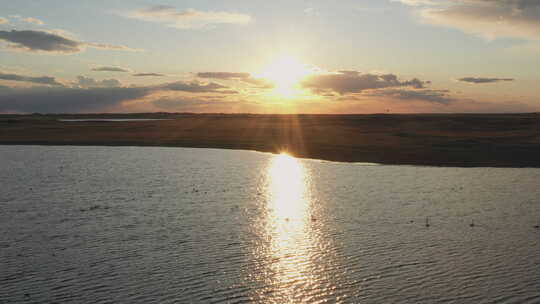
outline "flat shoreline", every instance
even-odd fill
[[[12,115],[0,115],[0,145],[109,146],[150,146],[249,150],[275,153],[286,152],[297,157],[342,162],[354,162],[399,165],[442,166],[451,167],[540,167],[540,114],[437,114],[397,115],[380,114],[376,115],[263,115],[241,114],[183,114],[149,113],[142,114]],[[90,121],[59,121],[65,119],[90,119]],[[117,119],[148,119],[152,120],[121,121]],[[95,121],[98,119],[113,119],[116,121]]]

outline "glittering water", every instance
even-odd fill
[[[534,228],[540,221],[540,169],[440,168],[401,166],[376,166],[300,160],[283,155],[209,149],[1,146],[0,154],[0,303],[298,303],[540,303],[540,231]],[[430,227],[425,226],[425,217],[430,217]]]

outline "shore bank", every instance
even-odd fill
[[[386,164],[473,167],[483,166],[496,167],[540,167],[540,114],[466,114],[382,115],[262,115],[240,114],[173,114],[156,113],[150,114],[38,115],[0,115],[0,145],[84,145],[107,146],[153,146],[240,149],[279,153],[284,152],[299,157],[346,162],[364,162]],[[84,119],[87,121],[60,121]],[[137,119],[128,122],[122,119]]]

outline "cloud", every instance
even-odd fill
[[[365,90],[377,89],[393,87],[410,87],[420,89],[424,88],[424,84],[431,83],[414,78],[406,81],[400,81],[396,75],[392,74],[388,74],[378,75],[369,73],[365,74],[355,71],[340,71],[340,72],[329,74],[320,74],[309,76],[301,82],[302,87],[310,89],[317,94],[326,93],[329,91],[341,94],[359,93]]]
[[[189,9],[180,11],[173,7],[160,5],[148,8],[140,9],[131,11],[122,15],[129,18],[152,22],[165,24],[169,27],[181,29],[185,29],[204,28],[221,24],[245,25],[251,22],[252,20],[251,16],[245,14],[217,11],[200,11],[193,9]]]
[[[91,69],[92,71],[109,72],[130,72],[132,71],[126,68],[115,66],[99,66],[101,67],[96,67]]]
[[[0,112],[16,112],[31,113],[35,112],[44,113],[68,113],[91,112],[98,112],[105,111],[107,108],[120,105],[122,102],[141,98],[147,95],[152,91],[149,88],[139,87],[88,88],[54,88],[35,87],[31,88],[10,88],[0,90]]]
[[[452,1],[428,1],[434,4],[430,7],[423,7],[419,11],[423,21],[431,24],[455,28],[467,33],[480,36],[490,40],[504,37],[509,38],[518,38],[530,40],[540,40],[540,1],[534,0],[454,0]],[[428,4],[423,1],[411,1],[401,0],[401,2],[411,5],[415,5]]]
[[[304,13],[309,16],[320,16],[320,12],[317,8],[311,7],[307,7],[309,8],[304,9]]]
[[[10,48],[30,52],[38,52],[59,53],[68,54],[77,53],[83,51],[86,47],[90,47],[100,49],[131,51],[135,51],[125,46],[117,45],[101,44],[82,42],[66,36],[57,31],[58,32],[52,32],[28,30],[23,30],[21,31],[15,30],[9,31],[0,31],[0,40],[7,41]]]
[[[143,52],[144,50],[142,49],[132,48],[122,45],[109,44],[101,43],[84,43],[84,45],[93,48],[103,50],[121,51],[138,52]]]
[[[89,77],[81,76],[77,76],[77,82],[72,83],[73,87],[78,88],[107,88],[120,87],[121,85],[120,81],[119,81],[115,79],[109,79],[101,80],[99,81]]]
[[[9,20],[5,18],[1,17],[0,18],[0,24],[8,24],[9,22]]]
[[[495,83],[500,82],[510,82],[515,80],[511,78],[492,78],[472,77],[463,77],[465,78],[461,78],[457,79],[458,81],[463,82],[475,84]]]
[[[393,89],[387,89],[385,90],[378,90],[365,95],[367,96],[386,97],[390,97],[395,100],[405,100],[424,101],[433,103],[444,104],[449,104],[457,100],[449,96],[449,90],[431,90],[427,89],[423,90],[415,90]]]
[[[16,19],[22,22],[38,25],[40,25],[40,26],[45,24],[43,21],[37,18],[31,17],[24,17],[20,15],[10,15],[9,17]]]
[[[0,31],[0,39],[11,43],[11,48],[21,49],[30,51],[58,52],[63,53],[73,53],[80,52],[82,47],[82,43],[59,35],[42,31],[22,30],[24,31],[11,30],[13,31]]]
[[[137,74],[133,74],[132,76],[139,77],[161,77],[165,76],[164,74],[154,73],[135,73]]]
[[[178,81],[180,82],[169,83],[161,86],[161,88],[173,91],[180,91],[194,93],[215,93],[232,94],[236,94],[239,92],[232,90],[230,90],[229,87],[216,83],[212,82],[205,84],[197,81],[189,82],[191,83],[186,82],[182,82]]]
[[[437,3],[432,0],[390,0],[393,2],[399,2],[407,5],[414,6],[429,5],[433,5]]]
[[[201,73],[197,73],[197,77],[203,78],[224,79],[242,79],[249,78],[251,74],[247,73],[243,73],[225,72],[199,72]]]
[[[109,79],[97,80],[93,78],[79,75],[76,80],[62,85],[51,77],[32,77],[0,73],[0,80],[21,81],[51,85],[50,87],[41,86],[25,87],[9,87],[0,85],[0,113],[16,112],[29,113],[35,112],[46,113],[68,113],[91,112],[126,111],[144,109],[144,104],[149,105],[154,101],[167,99],[172,101],[189,100],[193,103],[197,100],[203,102],[197,106],[190,104],[201,111],[207,110],[212,111],[210,105],[215,103],[217,108],[225,110],[228,97],[237,96],[238,92],[226,86],[214,82],[204,83],[196,81],[190,82],[177,82],[146,86],[123,86],[121,82],[116,79]],[[174,108],[182,108],[177,104]],[[160,110],[156,107],[152,106],[156,110]],[[218,104],[218,100],[223,102]]]
[[[15,74],[8,74],[0,72],[0,80],[16,81],[25,82],[48,85],[57,86],[63,86],[63,84],[57,81],[56,81],[54,77],[45,76],[37,77],[24,76]]]
[[[38,25],[42,25],[46,24],[41,20],[33,17],[28,17],[24,18],[21,18],[21,20],[25,22],[34,24]]]

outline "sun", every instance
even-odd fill
[[[314,73],[312,68],[302,62],[296,57],[289,55],[281,55],[277,57],[267,66],[263,70],[258,76],[268,80],[274,84],[274,88],[273,93],[282,97],[294,97],[299,95],[302,91],[300,85],[301,80]]]

